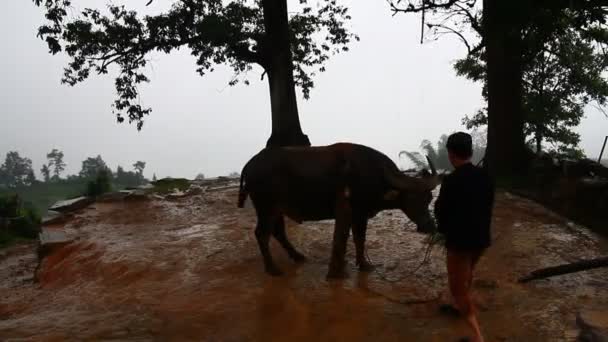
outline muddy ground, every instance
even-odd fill
[[[250,205],[245,209],[235,209],[236,191],[229,190],[170,200],[155,199],[139,202],[98,203],[81,211],[69,222],[48,229],[63,229],[77,240],[48,255],[39,274],[40,283],[31,281],[36,262],[34,244],[22,244],[0,252],[0,340],[62,341],[66,340],[193,341],[454,341],[467,331],[458,319],[440,316],[437,305],[447,298],[444,252],[436,248],[429,263],[412,274],[422,259],[425,237],[417,233],[403,214],[397,211],[380,213],[370,224],[367,243],[369,256],[378,267],[372,274],[359,273],[354,266],[354,246],[348,242],[349,279],[341,281],[325,281],[333,222],[289,223],[288,234],[295,246],[308,256],[309,263],[295,265],[273,240],[272,251],[277,263],[287,274],[281,278],[269,277],[264,272],[253,232],[254,212]],[[532,269],[608,254],[608,242],[532,202],[503,193],[497,199],[494,222],[494,244],[480,262],[475,287],[482,327],[488,341],[573,341],[576,335],[575,317],[578,309],[607,309],[608,269],[588,271],[520,285],[516,279]]]

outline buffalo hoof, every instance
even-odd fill
[[[275,277],[281,276],[284,274],[280,269],[275,266],[270,266],[272,267],[266,267],[265,271],[268,274]]]
[[[291,257],[294,261],[294,262],[299,263],[303,263],[307,261],[307,257],[302,254],[298,253],[294,253]]]
[[[371,272],[375,270],[375,266],[372,264],[368,262],[363,262],[359,264],[359,271],[364,272]]]

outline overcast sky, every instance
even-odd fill
[[[117,124],[110,107],[115,95],[112,75],[96,76],[73,88],[59,84],[62,70],[67,60],[64,56],[49,56],[45,43],[36,37],[36,29],[43,21],[43,12],[28,0],[7,0],[0,16],[0,156],[13,149],[32,159],[37,172],[45,161],[45,154],[53,148],[64,150],[68,173],[78,173],[83,159],[100,154],[113,170],[118,164],[128,168],[137,160],[147,161],[146,175],[192,177],[201,172],[210,177],[240,170],[246,161],[263,147],[270,133],[270,105],[266,81],[259,81],[259,70],[254,73],[251,86],[225,87],[232,75],[228,70],[219,67],[215,73],[202,77],[195,73],[195,59],[185,50],[169,55],[155,55],[149,74],[152,82],[142,88],[142,100],[154,110],[139,133],[134,125]],[[336,56],[327,65],[327,71],[318,77],[310,100],[299,99],[300,117],[303,129],[315,146],[341,141],[362,143],[378,149],[397,161],[398,152],[403,149],[416,150],[422,139],[436,140],[441,134],[463,129],[460,119],[481,107],[480,86],[455,76],[452,63],[466,52],[457,40],[447,38],[419,45],[420,18],[412,15],[392,17],[384,0],[342,1],[349,4],[353,18],[352,27],[362,40],[352,44],[350,52]],[[579,130],[583,137],[582,148],[595,158],[608,131],[608,118],[591,108]],[[163,7],[173,1],[157,0],[152,6]],[[140,7],[147,1],[130,0]]]

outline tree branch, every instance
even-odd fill
[[[537,6],[541,6],[566,9],[564,8],[582,9],[586,9],[594,7],[599,8],[604,7],[608,7],[608,0],[535,0],[534,3]]]
[[[469,53],[470,55],[474,55],[478,53],[478,52],[484,48],[485,48],[486,43],[484,39],[482,39],[479,44],[472,49]]]
[[[471,11],[465,8],[461,5],[458,3],[454,5],[458,8],[459,8],[460,12],[464,14],[468,19],[472,28],[481,36],[483,36],[483,30],[480,23],[479,19],[471,13]]]
[[[406,13],[416,13],[428,10],[441,9],[448,9],[461,0],[449,0],[443,3],[433,0],[423,0],[422,5],[417,7],[408,1],[408,4],[406,8],[402,8],[398,6],[400,0],[396,1],[396,4],[394,0],[386,0],[392,9],[394,15],[399,12]]]
[[[472,50],[470,45],[464,35],[458,31],[448,26],[447,26],[440,24],[428,24],[428,27],[431,28],[435,27],[437,28],[441,28],[447,31],[448,32],[438,32],[438,34],[444,34],[451,33],[457,35],[460,39],[465,45],[468,51],[468,54],[471,54]]]
[[[599,101],[596,100],[596,104],[591,105],[605,116],[608,118],[608,112],[603,108],[599,102]]]

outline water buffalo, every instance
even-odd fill
[[[344,276],[346,244],[352,227],[357,263],[361,271],[369,271],[373,267],[364,256],[367,221],[381,211],[388,209],[401,209],[417,226],[418,232],[429,232],[435,230],[435,223],[429,212],[429,205],[432,199],[431,191],[438,185],[437,174],[433,165],[429,162],[432,172],[422,177],[412,177],[402,174],[392,160],[385,155],[369,147],[348,143],[338,143],[329,146],[309,147],[277,147],[264,149],[256,155],[244,166],[241,175],[238,207],[242,208],[247,197],[251,198],[257,214],[257,225],[255,233],[263,259],[266,273],[273,275],[283,274],[273,261],[268,247],[270,236],[274,236],[295,262],[305,261],[305,257],[295,249],[286,236],[284,219],[285,215],[297,222],[335,219],[332,252],[327,278],[337,278]]]

